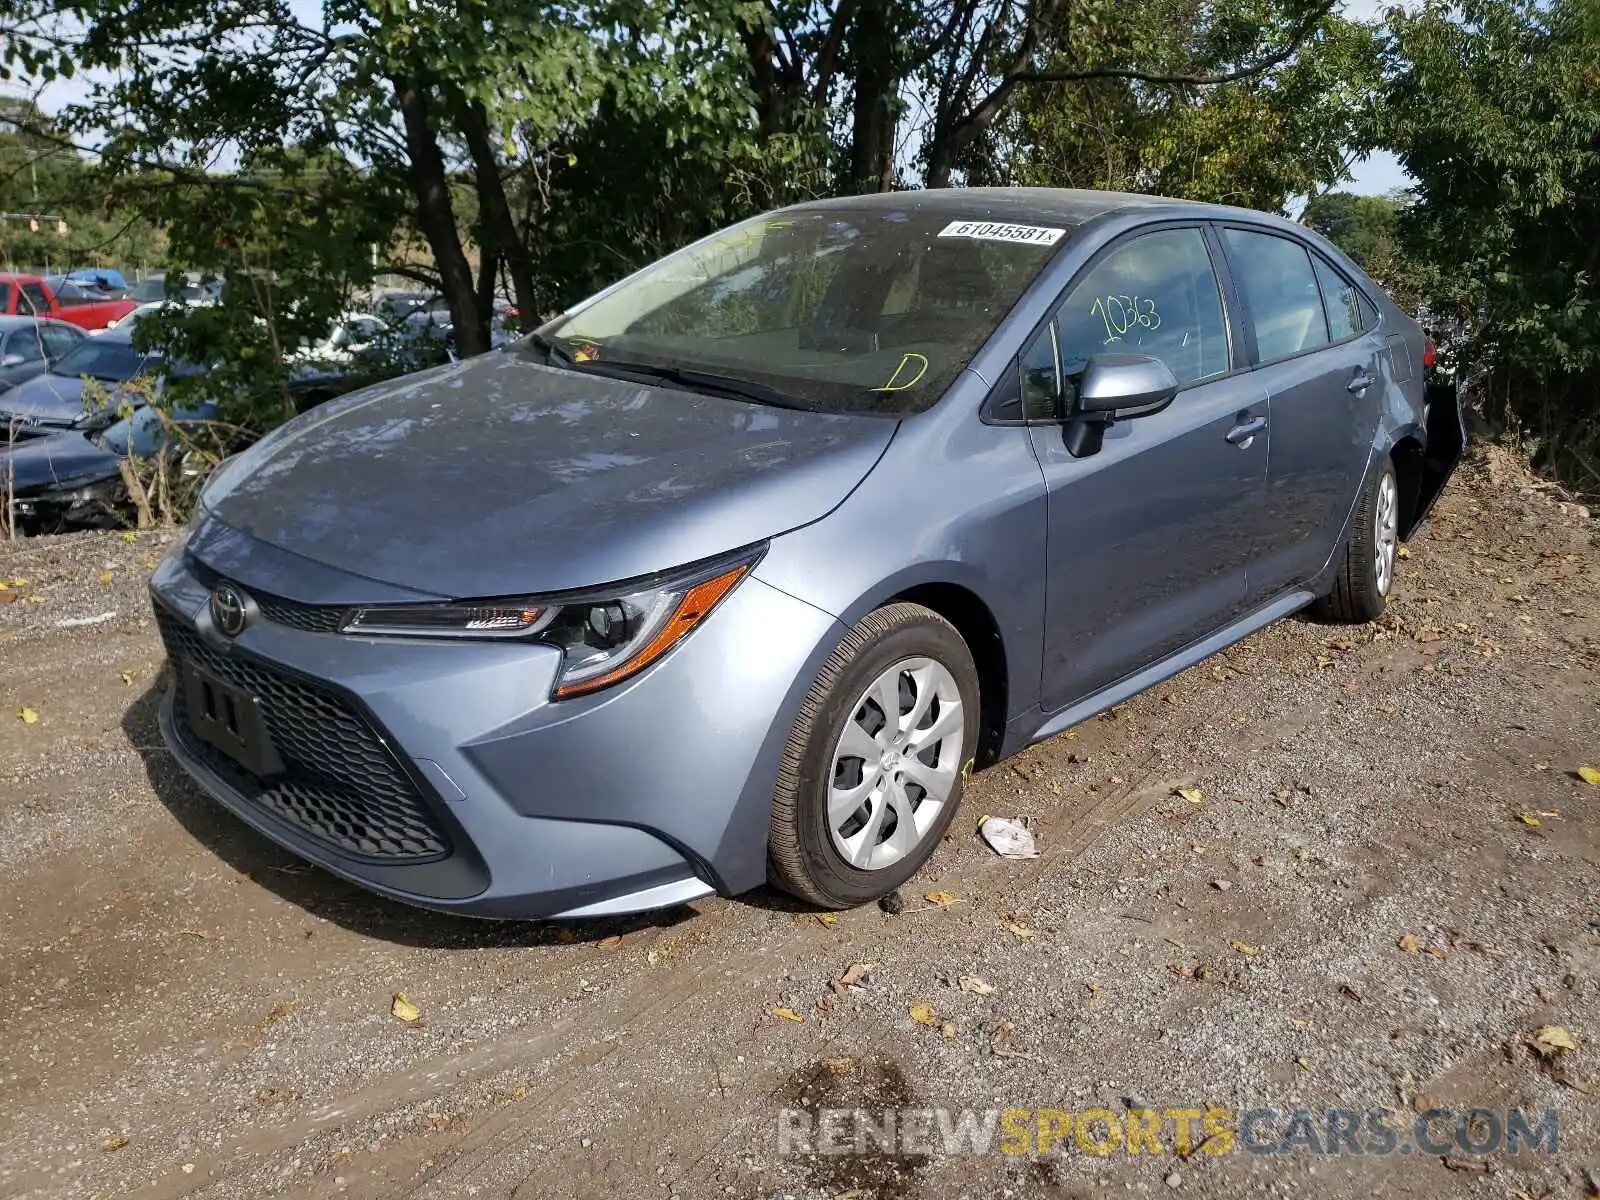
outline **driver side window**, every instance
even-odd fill
[[[1147,355],[1164,361],[1181,385],[1226,373],[1230,366],[1227,330],[1219,289],[1202,230],[1182,227],[1140,235],[1112,250],[1074,284],[1056,314],[1062,373],[1068,377],[1082,370],[1091,354],[1106,352]]]

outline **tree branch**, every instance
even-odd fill
[[[1256,62],[1227,71],[1207,74],[1164,73],[1125,68],[1108,67],[1077,70],[1020,71],[1008,77],[1015,83],[1072,82],[1096,79],[1119,79],[1158,85],[1183,86],[1208,86],[1226,83],[1262,74],[1284,63],[1298,51],[1332,9],[1333,3],[1329,0],[1312,12],[1295,30],[1285,45]]]

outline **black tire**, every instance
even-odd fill
[[[873,901],[901,886],[920,868],[940,842],[958,806],[978,740],[980,691],[977,671],[969,648],[955,628],[933,611],[912,603],[896,603],[874,611],[853,627],[826,661],[803,704],[780,763],[769,834],[769,878],[773,884],[798,898],[823,908],[847,908]],[[922,656],[943,664],[955,681],[963,712],[962,763],[946,806],[917,846],[896,863],[874,870],[859,869],[847,862],[834,845],[827,824],[827,801],[833,750],[859,699],[875,679],[898,661]]]
[[[1375,520],[1380,489],[1387,485],[1397,500],[1396,477],[1392,461],[1387,460],[1369,481],[1354,514],[1350,535],[1340,553],[1332,590],[1313,605],[1312,612],[1318,618],[1338,623],[1359,624],[1376,620],[1385,610],[1388,593],[1381,585],[1376,564],[1377,533]],[[1391,582],[1388,590],[1392,590],[1394,566],[1391,562]]]

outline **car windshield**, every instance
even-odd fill
[[[124,341],[108,341],[102,338],[88,338],[81,342],[49,368],[52,374],[74,378],[85,376],[109,382],[125,382],[140,373],[142,367],[153,362]]]
[[[631,366],[689,372],[703,385],[707,377],[750,384],[801,407],[822,411],[897,415],[925,409],[939,398],[1058,249],[1068,230],[1055,226],[1010,224],[884,208],[831,208],[773,213],[733,227],[663,259],[539,331],[557,361],[574,369],[625,371]]]

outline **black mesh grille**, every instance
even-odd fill
[[[349,611],[347,607],[337,606],[311,605],[260,592],[253,589],[246,589],[262,615],[273,622],[309,632],[329,633],[336,632]],[[208,588],[213,587],[224,578],[218,572],[191,556],[185,561],[188,568],[201,584]]]
[[[368,721],[338,694],[237,651],[220,653],[174,615],[157,604],[156,617],[167,652],[175,668],[187,661],[256,697],[268,733],[286,771],[270,779],[261,779],[194,734],[188,724],[185,687],[175,688],[174,727],[186,751],[203,762],[241,794],[313,838],[347,854],[388,861],[431,861],[450,854],[450,839],[423,796]]]

